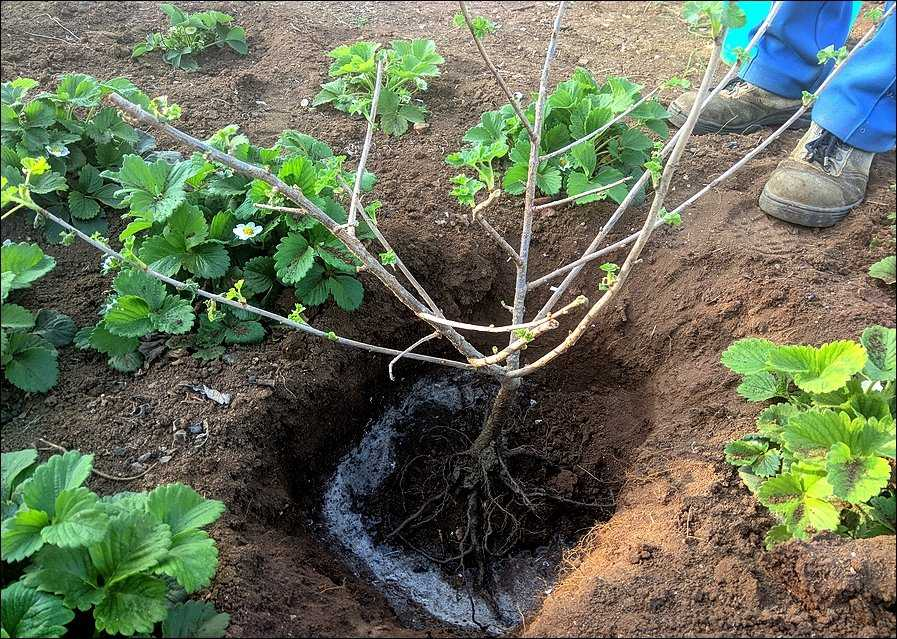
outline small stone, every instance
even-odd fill
[[[417,131],[421,131],[426,130],[430,128],[430,124],[425,122],[417,122],[413,124],[413,129]]]
[[[167,455],[160,457],[159,462],[161,464],[167,464],[172,458],[172,456],[168,455]]]
[[[187,431],[191,434],[196,435],[203,433],[205,429],[202,423],[197,423],[189,426]]]
[[[154,452],[149,452],[141,455],[137,458],[137,462],[139,463],[143,463],[149,460],[154,456]]]
[[[132,471],[135,473],[140,473],[144,471],[146,466],[142,463],[138,462],[135,462],[130,465],[131,472]]]
[[[126,456],[128,451],[127,448],[121,447],[120,447],[115,447],[112,451],[113,456],[120,457]]]
[[[304,108],[309,106],[309,100],[306,98],[305,98],[300,101],[300,106]]]

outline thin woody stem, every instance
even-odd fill
[[[366,134],[356,173],[354,187],[352,191],[351,200],[347,223],[352,234],[357,222],[357,211],[360,205],[359,199],[367,158],[371,147],[381,86],[383,67],[383,61],[382,56],[378,61],[376,72],[376,76]]]
[[[642,187],[646,185],[650,177],[650,171],[645,171],[639,179],[632,187],[628,195],[621,203],[584,252],[583,256],[594,253],[613,229],[625,211],[629,208]],[[564,294],[582,270],[581,265],[586,262],[582,262],[577,265],[560,272],[556,271],[549,275],[543,276],[540,280],[547,281],[564,272],[570,271],[568,275],[556,289],[536,317],[543,316],[556,306]],[[781,0],[776,0],[772,5],[767,15],[745,48],[746,52],[752,50],[766,32],[783,4]],[[733,65],[701,104],[702,111],[716,95],[725,88],[735,76],[738,70],[738,65]],[[681,128],[667,143],[660,153],[661,158],[666,157],[680,137],[681,133]],[[530,290],[535,287],[531,283]]]
[[[507,372],[509,377],[518,377],[527,375],[544,366],[573,347],[588,329],[602,310],[610,305],[627,281],[649,239],[654,228],[677,166],[699,116],[704,99],[710,88],[710,84],[720,60],[721,43],[726,30],[715,39],[713,50],[698,90],[696,99],[685,122],[680,130],[682,134],[677,141],[664,168],[660,181],[656,189],[650,210],[638,239],[630,252],[621,268],[616,282],[586,314],[579,323],[561,343],[546,354],[524,367]]]
[[[393,370],[396,363],[403,357],[408,357],[411,352],[419,346],[426,342],[439,337],[439,333],[434,332],[434,333],[429,334],[418,340],[393,358],[388,365],[388,374],[391,381],[395,381],[395,378]]]
[[[533,207],[537,211],[557,207],[582,198],[609,190],[632,179],[630,175],[609,184],[600,186],[565,198],[544,203]]]
[[[442,325],[449,326],[463,330],[467,330],[490,333],[499,333],[512,332],[517,330],[534,328],[542,325],[552,319],[566,315],[573,310],[578,307],[588,303],[588,299],[584,296],[580,296],[558,311],[542,319],[515,325],[497,326],[491,325],[487,326],[460,322],[425,314],[421,314],[422,319],[426,319]]]
[[[481,56],[500,87],[505,94],[513,108],[517,116],[526,130],[531,141],[535,139],[534,129],[523,112],[518,101],[508,87],[499,71],[493,63],[490,57],[479,38],[476,36],[470,16],[467,9],[466,2],[460,1],[459,5],[461,13],[470,32],[476,46]]]
[[[304,209],[340,240],[352,254],[406,306],[415,314],[427,310],[397,279],[393,274],[386,270],[355,236],[331,218],[311,201],[298,189],[288,185],[262,167],[244,162],[205,143],[156,118],[137,105],[116,94],[111,94],[106,98],[118,108],[139,122],[163,132],[183,143],[199,150],[214,161],[226,166],[243,175],[266,182]],[[482,357],[481,353],[461,335],[452,329],[431,324],[435,330],[441,333],[453,347],[466,357]],[[489,371],[497,375],[502,375],[498,369]]]
[[[534,217],[536,181],[538,173],[540,144],[545,112],[545,105],[551,64],[555,56],[561,25],[567,6],[567,2],[561,1],[558,6],[542,69],[538,94],[535,106],[534,135],[530,147],[528,173],[525,194],[524,212],[519,251],[520,262],[517,266],[517,272],[513,307],[512,324],[524,323],[525,303],[527,289],[528,263]],[[507,369],[512,370],[519,366],[519,350],[514,350],[507,361]],[[515,340],[512,336],[509,347],[513,345]]]
[[[481,226],[486,232],[510,257],[518,266],[521,262],[520,257],[510,244],[504,238],[483,216],[482,211],[486,209],[489,205],[500,197],[502,191],[497,189],[491,192],[486,200],[475,206],[472,210],[472,216]]]
[[[77,228],[43,208],[32,204],[29,208],[45,218],[57,224],[106,255],[113,257],[138,269],[150,276],[180,290],[189,290],[199,296],[217,303],[261,316],[302,332],[345,346],[383,355],[398,355],[430,363],[469,370],[475,368],[468,363],[441,358],[415,354],[370,344],[324,332],[305,323],[296,322],[275,313],[213,293],[200,289],[195,289],[187,283],[160,273],[144,265],[135,264],[110,247],[87,235]]]

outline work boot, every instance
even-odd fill
[[[790,156],[781,162],[766,183],[759,200],[759,207],[771,216],[800,225],[812,227],[829,227],[843,219],[849,211],[862,202],[866,190],[871,163],[875,154],[852,147],[814,122]]]
[[[737,133],[750,133],[765,127],[783,124],[801,105],[801,99],[784,98],[740,79],[734,79],[709,102],[700,115],[694,129],[695,134],[732,132]],[[677,127],[681,127],[685,122],[697,95],[693,90],[679,96],[668,108],[670,115],[669,121]],[[810,123],[809,115],[805,114],[789,128],[798,129],[806,128]]]

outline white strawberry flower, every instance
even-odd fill
[[[250,222],[245,224],[238,224],[234,227],[233,232],[240,240],[248,240],[262,233],[263,227],[253,222]]]

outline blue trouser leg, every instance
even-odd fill
[[[817,52],[831,44],[837,49],[845,44],[850,29],[851,1],[786,1],[781,8],[767,31],[758,43],[756,54],[739,72],[741,78],[779,96],[798,99],[804,90],[814,91],[834,65],[831,61],[824,65],[818,65]]]
[[[895,14],[892,14],[880,27],[874,36],[839,73],[820,95],[813,108],[812,120],[850,145],[869,152],[885,152],[895,147],[895,70],[897,63],[895,56]]]
[[[893,148],[895,143],[895,18],[892,14],[875,36],[851,61],[820,96],[813,108],[813,120],[852,146],[871,152],[881,152]],[[809,2],[785,2],[769,29],[758,44],[755,57],[743,67],[739,74],[742,79],[783,97],[799,98],[804,90],[814,91],[832,68],[833,61],[819,66],[816,53],[830,44],[839,49],[845,43],[850,26],[851,2],[814,1]]]

